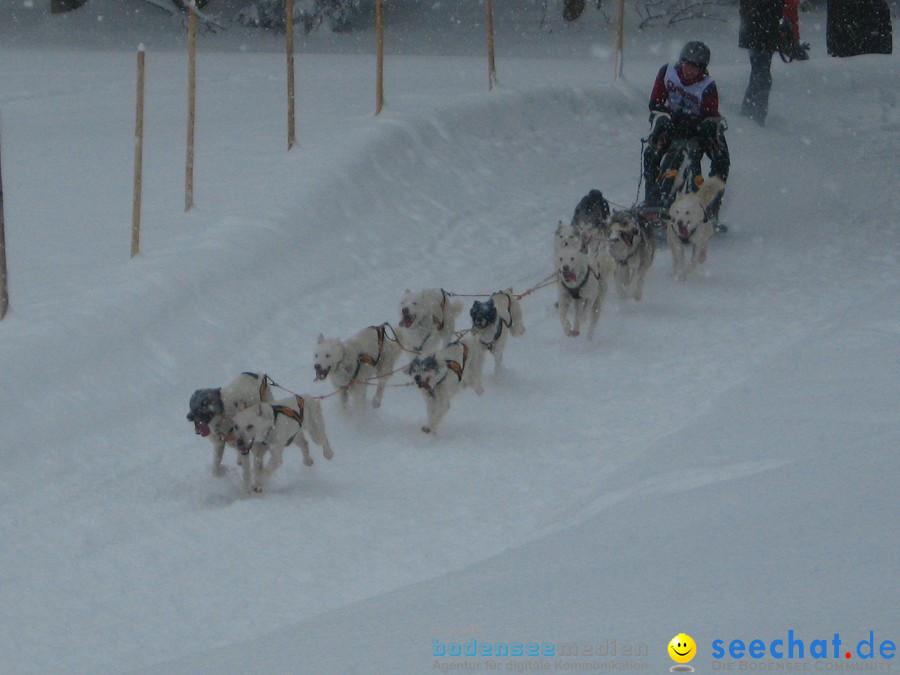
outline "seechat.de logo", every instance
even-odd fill
[[[741,639],[724,640],[715,638],[712,643],[712,659],[752,659],[756,660],[765,658],[780,659],[850,659],[855,657],[862,660],[879,659],[889,660],[894,658],[896,650],[895,642],[888,640],[876,641],[874,631],[870,631],[867,639],[851,642],[844,646],[839,633],[835,633],[831,639],[816,639],[809,641],[797,637],[793,630],[788,630],[787,639],[775,639],[767,641],[760,639],[745,640]]]

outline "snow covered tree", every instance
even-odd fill
[[[650,25],[671,25],[685,20],[701,18],[721,18],[721,14],[716,11],[722,4],[727,4],[727,0],[636,0],[633,4],[635,10],[641,18],[640,27],[644,28]],[[579,18],[588,4],[596,4],[597,8],[606,11],[616,11],[616,4],[610,0],[593,0],[589,3],[585,0],[563,0],[563,18],[568,21],[574,21]]]
[[[51,0],[50,7],[51,5],[51,13],[56,14],[68,12],[76,9],[82,6],[88,0]]]
[[[295,0],[293,7],[294,18],[307,33],[323,24],[335,31],[344,30],[359,10],[360,0]],[[285,30],[285,0],[254,0],[238,12],[238,21],[244,25],[280,30]]]

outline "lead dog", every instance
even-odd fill
[[[714,201],[721,198],[725,188],[724,182],[717,177],[710,177],[705,180],[697,192],[681,192],[669,209],[669,217],[666,229],[666,238],[673,257],[673,274],[680,281],[684,281],[690,273],[706,260],[708,243],[714,231],[714,218],[709,217],[708,210]],[[686,266],[684,253],[687,245],[692,245],[691,263]]]
[[[400,308],[401,317],[398,327],[403,348],[416,353],[426,353],[444,346],[450,339],[454,331],[455,321],[463,307],[462,303],[450,301],[448,293],[442,289],[427,289],[416,292],[407,289],[401,299]]]
[[[325,379],[330,376],[333,384],[341,390],[342,405],[346,406],[351,392],[357,405],[361,406],[365,403],[367,382],[377,378],[376,390],[372,400],[372,406],[376,408],[380,407],[387,382],[394,370],[395,364],[402,350],[396,339],[387,334],[389,323],[365,328],[346,341],[335,339],[327,339],[320,333],[314,355],[314,365],[317,381]]]
[[[473,388],[478,396],[483,393],[481,380],[484,358],[484,350],[478,340],[471,335],[467,335],[432,354],[415,356],[406,368],[406,373],[412,378],[422,393],[426,404],[427,424],[421,428],[426,433],[435,432],[438,425],[449,410],[451,398],[463,388]]]
[[[612,215],[610,223],[610,241],[608,251],[615,264],[614,276],[619,297],[640,300],[645,276],[653,261],[655,250],[655,240],[651,231],[631,213],[627,211],[617,211]]]
[[[587,320],[588,326],[587,340],[591,340],[599,317],[602,303],[607,291],[608,286],[606,269],[596,255],[592,256],[577,243],[558,247],[556,253],[556,267],[558,291],[557,309],[564,332],[567,336],[579,336],[582,324]],[[570,309],[573,314],[573,323],[569,319]]]
[[[498,291],[492,294],[487,301],[475,301],[470,310],[470,316],[472,320],[472,332],[484,349],[492,354],[494,358],[495,373],[500,371],[502,367],[503,352],[507,341],[510,334],[517,336],[523,334],[525,330],[522,320],[521,304],[510,288],[505,291]]]
[[[270,403],[259,403],[239,411],[234,418],[234,431],[237,448],[244,458],[243,467],[243,479],[246,491],[262,492],[265,482],[282,465],[284,448],[292,443],[300,447],[305,466],[313,465],[306,434],[317,444],[322,447],[324,457],[329,460],[334,456],[327,436],[320,401],[311,397],[298,395]],[[253,476],[251,481],[249,456],[252,452]],[[264,463],[265,453],[269,454],[268,462]]]
[[[195,433],[200,436],[209,438],[213,445],[213,456],[212,473],[216,476],[224,475],[226,469],[221,465],[226,444],[236,448],[233,432],[233,418],[240,409],[262,401],[267,402],[273,400],[268,384],[269,380],[267,376],[249,372],[245,372],[223,388],[197,389],[190,398],[187,420],[194,423]]]

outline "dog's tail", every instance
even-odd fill
[[[718,176],[712,176],[704,180],[698,191],[698,199],[701,205],[706,208],[718,197],[723,194],[726,186],[724,182]]]

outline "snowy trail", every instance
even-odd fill
[[[336,459],[305,470],[293,452],[263,499],[242,498],[236,470],[220,481],[208,476],[209,449],[184,420],[189,393],[253,368],[298,391],[325,395],[331,388],[312,382],[312,350],[318,332],[342,336],[395,317],[404,287],[440,286],[462,293],[525,288],[550,273],[552,230],[590,187],[627,206],[636,192],[639,138],[646,130],[645,91],[629,83],[584,87],[596,77],[592,61],[514,60],[504,64],[499,91],[482,94],[482,64],[474,59],[445,59],[397,58],[408,77],[390,92],[388,110],[376,121],[368,113],[369,58],[318,57],[300,153],[283,153],[280,110],[267,108],[281,84],[264,74],[273,56],[221,54],[204,70],[204,112],[222,123],[201,135],[199,207],[186,217],[179,214],[182,57],[163,52],[155,66],[176,74],[156,87],[148,121],[158,140],[149,156],[146,254],[128,264],[124,236],[94,247],[128,213],[130,120],[107,105],[128,87],[130,55],[114,58],[118,84],[102,85],[91,55],[70,99],[80,115],[98,114],[90,134],[68,147],[52,180],[67,190],[42,201],[42,134],[59,116],[40,97],[4,94],[4,158],[30,169],[4,175],[13,222],[31,218],[43,229],[12,237],[18,251],[13,319],[3,327],[5,470],[2,480],[0,618],[19,634],[0,633],[0,652],[16,672],[116,672],[155,663],[182,671],[241,672],[241,658],[257,664],[269,636],[289,635],[323,672],[352,672],[352,660],[392,663],[370,640],[340,653],[315,643],[318,621],[364,632],[366,611],[415,605],[427,620],[393,617],[383,623],[422,649],[390,672],[422,672],[434,626],[480,621],[533,631],[549,620],[565,635],[578,619],[565,617],[564,604],[583,608],[582,588],[556,589],[546,579],[536,595],[561,593],[540,617],[502,581],[504,565],[535,583],[556,549],[565,572],[635,571],[604,603],[624,610],[616,620],[589,614],[611,636],[643,624],[666,631],[651,602],[663,553],[657,516],[675,504],[711,531],[722,525],[703,509],[743,515],[797,506],[784,493],[808,474],[828,485],[842,450],[864,445],[883,477],[866,464],[850,469],[881,490],[896,466],[891,382],[831,381],[829,364],[844,359],[872,379],[896,352],[897,230],[881,216],[900,207],[887,185],[895,173],[896,109],[878,99],[854,113],[818,111],[823,93],[800,84],[831,79],[834,62],[811,62],[803,73],[781,71],[772,126],[762,131],[733,116],[729,136],[734,162],[726,210],[734,233],[714,240],[706,268],[684,285],[670,279],[668,250],[660,249],[640,305],[607,299],[594,343],[563,339],[549,288],[525,299],[526,334],[508,345],[506,373],[487,379],[485,397],[462,393],[435,439],[419,433],[425,407],[414,388],[391,388],[380,411],[349,415],[332,397],[324,403]],[[834,176],[833,150],[848,119],[858,119],[860,140],[843,159],[855,168],[865,157],[871,172]],[[719,568],[711,536],[697,554],[709,563],[686,573],[692,582],[738,578],[754,565]],[[874,529],[864,507],[845,495],[835,501],[845,524],[858,517],[860,540]],[[96,144],[104,150],[87,183],[62,181]],[[808,414],[810,392],[843,390],[865,404],[843,407],[840,397],[825,397],[821,414]],[[742,62],[721,65],[721,88],[739,92],[747,75]],[[458,579],[489,588],[472,608],[455,599]],[[899,80],[889,64],[868,66],[886,91]],[[843,414],[850,429],[817,435],[817,429]],[[327,95],[334,82],[352,92],[342,106]],[[652,54],[633,77],[641,82],[658,67]],[[702,592],[688,612],[699,617],[712,601]],[[121,242],[122,263],[104,262]],[[730,502],[731,491],[748,493],[744,502]],[[790,150],[773,166],[773,148]],[[102,185],[121,203],[104,203]]]

